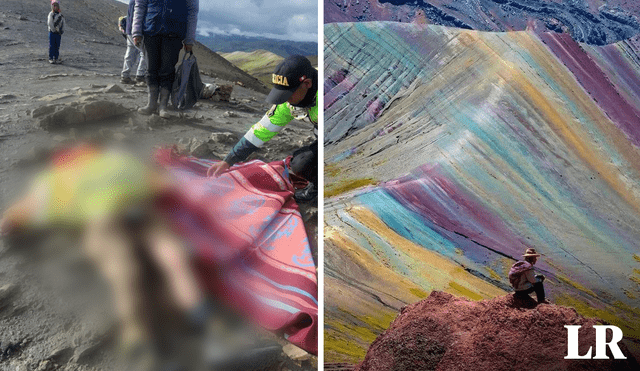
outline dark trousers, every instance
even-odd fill
[[[50,31],[49,34],[49,58],[50,60],[55,59],[59,59],[59,51],[61,40],[61,34],[55,33]]]
[[[178,61],[180,51],[183,47],[181,38],[172,36],[167,36],[158,35],[154,36],[144,36],[144,47],[147,54],[148,67],[147,74],[147,82],[148,86],[158,86],[171,90],[175,76],[175,66]]]
[[[538,303],[544,302],[545,298],[545,294],[543,284],[542,282],[537,282],[530,288],[525,290],[518,291],[514,294],[520,297],[528,297],[531,293],[535,292],[536,294]]]
[[[291,169],[295,174],[303,177],[310,182],[317,186],[318,168],[318,142],[317,140],[308,146],[300,148],[294,152],[290,164]]]

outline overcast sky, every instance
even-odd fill
[[[200,0],[200,8],[198,26],[198,33],[204,35],[211,33],[251,36],[261,36],[271,38],[300,41],[312,41],[317,42],[318,18],[318,0]],[[129,0],[117,0],[127,4]]]

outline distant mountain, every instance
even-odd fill
[[[250,52],[238,51],[230,53],[221,53],[220,55],[231,63],[259,80],[269,87],[271,83],[271,75],[274,69],[284,58],[271,52],[264,50],[255,50],[257,51]]]
[[[216,34],[212,34],[208,36],[197,35],[197,40],[217,53],[229,53],[238,51],[247,52],[252,52],[256,50],[265,50],[280,56],[285,57],[294,54],[299,54],[307,56],[318,56],[318,44],[315,42],[301,42],[263,38],[259,37],[231,36]]]
[[[238,51],[230,53],[220,53],[221,56],[234,65],[260,81],[267,86],[271,86],[271,75],[275,68],[284,58],[271,52],[264,50],[254,50],[256,51],[248,52]],[[317,56],[307,56],[315,68],[317,68]]]
[[[569,33],[574,40],[594,45],[605,45],[629,38],[637,34],[639,29],[640,1],[613,0],[609,1],[575,0],[428,0],[421,1],[409,0],[357,0],[353,1],[333,0],[324,0],[324,23],[371,21],[392,21],[434,24],[460,28],[487,31],[533,30],[537,32],[551,31],[561,33]]]

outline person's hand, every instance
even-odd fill
[[[191,44],[184,44],[184,49],[186,53],[192,52],[192,49],[193,45]]]
[[[142,39],[142,37],[140,36],[135,36],[134,38],[133,36],[134,45],[137,47],[139,47],[141,43]]]
[[[229,169],[231,165],[224,161],[220,161],[220,162],[215,163],[208,169],[207,174],[208,177],[215,176],[213,177],[218,177]]]

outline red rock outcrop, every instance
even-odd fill
[[[534,300],[520,300],[508,295],[489,300],[474,302],[442,292],[433,292],[425,300],[405,307],[387,330],[372,343],[363,362],[357,366],[356,371],[470,370],[639,370],[638,363],[623,343],[618,343],[627,360],[564,360],[567,353],[567,331],[563,325],[583,325],[579,332],[579,354],[584,355],[595,343],[595,331],[591,326],[602,324],[599,319],[582,317],[572,308],[549,304],[537,305]]]

